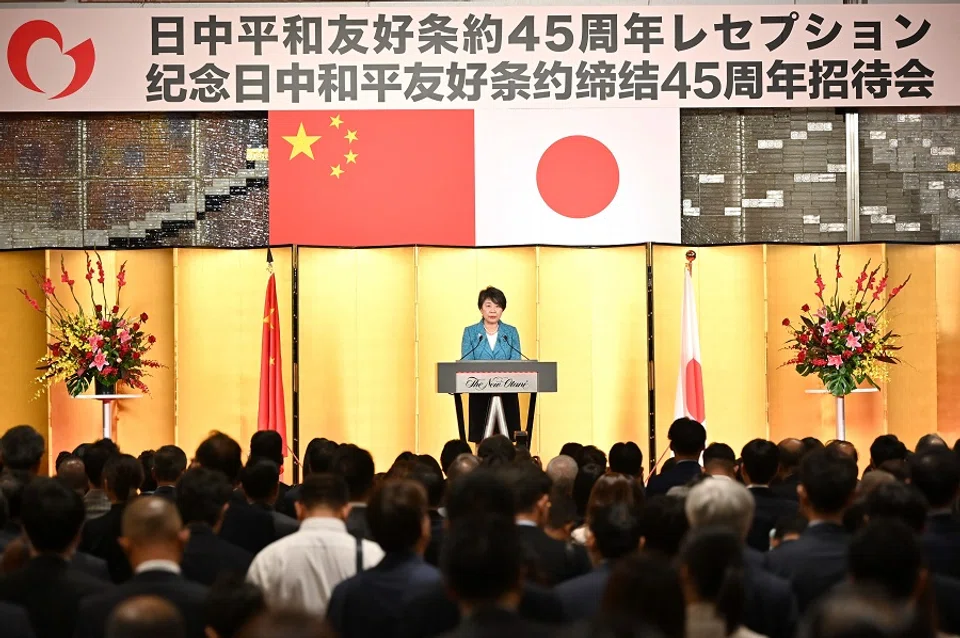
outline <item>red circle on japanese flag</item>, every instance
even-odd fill
[[[541,156],[537,169],[537,186],[542,199],[552,210],[565,217],[583,219],[599,214],[611,203],[619,188],[619,168],[615,157],[603,143],[591,137],[578,135],[563,138],[553,143]]]

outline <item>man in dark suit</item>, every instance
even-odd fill
[[[922,542],[928,565],[933,572],[942,574],[955,578],[960,578],[960,520],[953,511],[960,485],[960,465],[955,454],[948,449],[932,447],[925,453],[914,455],[909,462],[911,482],[926,498],[930,508],[922,538]]]
[[[245,575],[255,555],[217,536],[217,532],[220,528],[232,493],[232,488],[221,473],[203,468],[195,468],[185,472],[178,483],[176,504],[183,522],[191,535],[184,549],[181,565],[182,575],[189,580],[210,586],[223,574]]]
[[[330,471],[342,477],[347,484],[349,492],[351,509],[346,522],[347,528],[352,535],[368,540],[373,540],[366,518],[366,504],[373,488],[375,472],[374,462],[369,452],[352,444],[345,444],[338,447],[331,461]]]
[[[123,454],[111,457],[103,471],[103,487],[111,503],[111,509],[102,516],[88,521],[84,527],[80,549],[106,561],[113,582],[118,583],[126,581],[132,574],[126,555],[118,543],[121,532],[121,523],[124,511],[129,501],[135,497],[143,479],[143,469],[138,459],[128,454]]]
[[[702,473],[699,460],[706,443],[706,433],[704,427],[698,422],[688,418],[681,418],[674,421],[668,432],[668,438],[677,463],[670,469],[650,478],[647,487],[647,496],[664,495],[673,487],[685,485],[694,478]]]
[[[295,519],[276,511],[274,507],[279,494],[279,488],[280,468],[274,461],[264,458],[252,457],[241,472],[241,483],[243,491],[250,505],[258,509],[268,512],[273,518],[277,539],[284,537],[295,532],[299,529],[299,522]]]
[[[181,520],[174,506],[168,500],[158,497],[146,496],[135,500],[124,510],[121,544],[134,570],[134,576],[114,591],[85,599],[81,605],[76,638],[104,638],[109,615],[122,602],[138,596],[156,596],[174,604],[184,619],[187,638],[204,638],[203,607],[208,589],[181,576],[179,565],[188,532],[183,529]]]
[[[24,569],[7,574],[0,579],[0,600],[20,606],[26,610],[38,638],[72,638],[75,632],[79,603],[85,598],[112,589],[112,585],[89,575],[72,566],[69,560],[79,540],[85,516],[82,497],[55,479],[37,477],[24,491],[22,519],[25,533],[35,554]],[[6,635],[4,628],[0,633]]]
[[[3,627],[3,632],[4,638],[36,638],[31,626],[28,615],[22,608],[8,603],[0,602],[0,627]]]
[[[809,453],[801,463],[799,496],[801,512],[808,518],[809,524],[798,540],[782,545],[767,555],[767,566],[774,573],[791,581],[801,613],[846,576],[849,536],[842,524],[844,511],[852,500],[857,483],[858,468],[852,458],[837,450],[818,450]]]
[[[187,465],[187,456],[182,449],[174,445],[164,445],[157,450],[154,456],[153,476],[158,486],[152,495],[166,498],[174,503],[176,498],[176,485],[181,476],[185,472]]]
[[[442,472],[437,470],[435,466],[418,461],[409,478],[421,484],[427,493],[428,505],[428,515],[430,522],[430,539],[424,554],[424,560],[435,567],[439,567],[439,558],[443,535],[444,519],[440,512],[440,507],[443,499],[445,484]],[[450,463],[452,467],[456,463]]]
[[[240,445],[227,435],[219,432],[213,434],[201,443],[194,458],[201,467],[219,472],[224,475],[234,490],[219,533],[220,537],[253,554],[257,553],[277,539],[273,518],[269,513],[251,506],[242,492],[238,488],[242,466],[242,451]]]
[[[768,551],[770,547],[770,534],[778,520],[782,517],[797,514],[798,504],[794,501],[781,498],[774,493],[769,486],[776,474],[779,466],[779,455],[778,448],[773,442],[761,439],[755,439],[744,446],[741,453],[741,475],[755,501],[755,512],[751,528],[746,541],[748,546],[762,552]]]
[[[772,491],[778,497],[798,502],[797,488],[799,484],[799,466],[805,450],[803,442],[794,438],[789,438],[781,441],[778,445],[779,466],[777,475],[770,485]]]
[[[922,535],[926,526],[928,505],[926,500],[916,487],[898,482],[882,484],[867,495],[864,510],[865,517],[871,524],[893,520],[906,525],[915,537],[909,543],[902,539],[895,542],[887,540],[888,547],[896,547],[889,550],[874,563],[869,557],[861,557],[861,562],[866,561],[870,569],[879,570],[881,574],[904,564],[899,561],[910,560],[922,562]],[[932,597],[937,614],[937,628],[946,635],[957,635],[960,631],[960,581],[942,573],[929,573],[924,569],[921,575],[924,582],[929,584],[927,595]],[[921,556],[917,558],[909,558],[914,552]],[[924,606],[927,601],[920,601]],[[854,551],[851,547],[851,557]]]
[[[748,629],[771,638],[792,638],[796,631],[798,619],[797,605],[789,582],[765,571],[763,564],[763,554],[744,546],[744,594],[743,623]],[[722,527],[733,530],[744,543],[750,530],[755,506],[753,497],[745,487],[734,481],[713,478],[703,481],[690,490],[684,506],[691,529],[710,527]]]
[[[412,593],[441,582],[440,572],[424,561],[423,554],[430,540],[427,493],[420,484],[414,481],[393,479],[387,481],[373,493],[367,511],[371,531],[375,540],[386,554],[378,565],[369,570],[361,572],[337,585],[333,592],[327,608],[327,619],[341,638],[365,638],[371,636],[386,638],[398,635],[398,626],[402,612]]]
[[[284,456],[283,439],[278,431],[263,430],[253,434],[250,443],[250,453],[248,459],[248,464],[255,459],[263,459],[271,461],[277,465],[282,476],[284,464]],[[291,486],[278,481],[278,495],[274,502],[281,502],[291,488]]]
[[[442,553],[441,562],[444,580],[460,607],[461,621],[456,629],[446,634],[446,638],[498,638],[502,636],[523,636],[527,638],[545,638],[554,634],[553,628],[535,623],[525,618],[517,611],[522,597],[522,544],[517,527],[510,518],[498,516],[479,516],[472,519],[457,521],[450,526]]]
[[[542,585],[551,586],[589,572],[592,568],[584,547],[559,541],[547,535],[543,528],[547,523],[550,501],[551,482],[546,473],[531,464],[502,469],[502,475],[510,486],[513,493],[518,531],[530,571],[527,578]]]
[[[453,480],[448,488],[446,506],[447,530],[458,523],[469,529],[476,519],[496,518],[513,521],[516,514],[511,490],[505,481],[491,470],[480,468]],[[402,631],[401,635],[408,638],[427,638],[441,635],[456,628],[461,619],[462,608],[458,608],[457,601],[448,597],[449,588],[442,584],[429,585],[410,600],[403,610]],[[520,590],[518,614],[531,622],[556,623],[563,620],[563,613],[559,600],[551,590],[529,583],[523,583]],[[453,544],[445,539],[444,552]],[[473,567],[480,569],[485,567],[485,563],[479,563]],[[509,536],[518,537],[515,529]],[[485,577],[483,572],[477,578]]]
[[[562,602],[565,617],[569,620],[590,619],[599,612],[601,601],[614,564],[622,558],[638,550],[641,536],[640,518],[635,507],[622,503],[597,508],[591,513],[587,537],[587,547],[597,566],[593,571],[562,583],[555,588],[555,592]]]

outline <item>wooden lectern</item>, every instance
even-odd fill
[[[467,440],[461,394],[530,393],[530,400],[526,432],[528,441],[532,440],[536,401],[538,392],[557,392],[557,364],[553,362],[541,362],[533,360],[492,360],[488,361],[472,361],[442,362],[437,364],[437,392],[454,395],[460,439]],[[506,436],[508,432],[501,400],[498,395],[491,401],[483,437],[487,438],[493,434],[495,429]]]

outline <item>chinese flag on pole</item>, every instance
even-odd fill
[[[692,266],[695,255],[688,254],[688,262],[684,274],[684,288],[681,325],[681,357],[675,408],[675,418],[688,417],[701,423],[705,423],[705,411],[698,322],[692,279]]]
[[[269,278],[267,282],[262,326],[262,346],[258,425],[258,431],[269,430],[278,432],[283,440],[284,455],[287,451],[284,394],[282,372],[280,330],[275,276],[272,265],[272,255],[268,249],[268,259]]]

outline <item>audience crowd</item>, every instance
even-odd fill
[[[937,435],[924,436],[911,450],[893,435],[879,436],[869,448],[869,467],[859,475],[859,451],[847,441],[752,440],[738,453],[725,443],[708,443],[704,427],[693,420],[677,419],[668,431],[672,456],[646,480],[643,454],[636,442],[618,442],[607,452],[570,442],[546,465],[499,434],[472,448],[460,439],[447,442],[439,457],[403,452],[386,473],[377,474],[371,454],[355,445],[315,438],[303,457],[304,482],[292,487],[281,482],[284,452],[279,434],[258,431],[246,452],[228,435],[213,432],[191,456],[172,444],[134,457],[104,439],[58,455],[55,478],[43,476],[44,438],[30,426],[16,426],[0,437],[0,635],[4,638],[509,638],[518,637],[781,638],[922,638],[960,634],[960,456]]]

